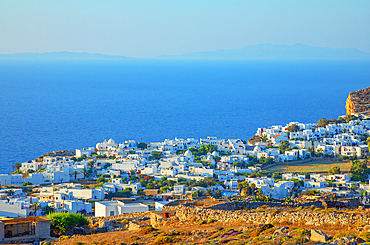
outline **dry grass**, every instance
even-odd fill
[[[284,163],[270,167],[271,168],[266,168],[267,171],[276,172],[286,172],[288,168],[288,172],[326,172],[331,168],[335,166],[339,166],[342,171],[349,171],[351,165],[349,161],[322,161],[318,160],[316,161],[307,162],[301,163],[293,163],[295,162]]]

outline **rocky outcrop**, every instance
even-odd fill
[[[358,114],[367,115],[365,116],[370,116],[370,87],[368,87],[368,88],[356,91],[350,93],[346,101],[346,107],[345,105],[347,115]]]
[[[327,242],[328,238],[328,236],[326,234],[319,230],[312,229],[311,232],[311,236],[310,240],[313,241],[323,243]]]

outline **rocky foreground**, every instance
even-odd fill
[[[265,205],[254,209],[229,211],[187,207],[177,207],[168,209],[169,218],[164,218],[163,212],[150,212],[109,217],[105,218],[90,218],[90,225],[85,229],[97,232],[84,235],[60,236],[58,240],[49,244],[73,244],[78,245],[99,244],[103,245],[114,244],[237,244],[330,244],[348,245],[357,244],[370,244],[370,210],[365,209],[352,209],[342,210],[311,207],[269,207]]]

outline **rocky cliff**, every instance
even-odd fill
[[[370,116],[370,87],[368,87],[368,88],[356,91],[350,93],[346,101],[346,107],[345,105],[347,115],[356,114],[360,114]]]

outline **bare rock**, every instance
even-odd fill
[[[327,243],[328,237],[324,232],[323,232],[319,230],[312,229],[311,232],[311,236],[310,240],[312,241],[325,243],[326,241]]]

